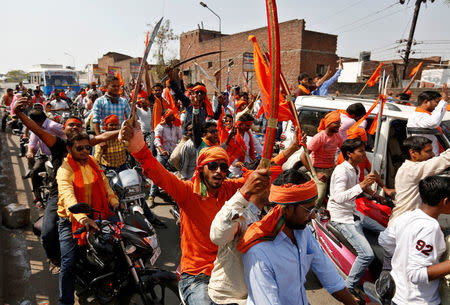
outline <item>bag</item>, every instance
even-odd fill
[[[40,216],[34,223],[32,226],[33,233],[38,237],[40,237],[42,231],[43,221],[43,216]]]
[[[181,150],[185,143],[189,138],[185,136],[183,136],[181,140],[177,145],[171,154],[171,155],[168,161],[175,169],[179,171],[181,168]]]

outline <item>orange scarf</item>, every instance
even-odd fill
[[[309,89],[304,86],[300,84],[299,84],[298,88],[299,88],[305,93],[308,95],[312,94],[311,93]]]
[[[210,141],[204,137],[203,140],[208,147],[219,146],[219,144],[215,143],[217,144],[214,144]]]
[[[252,134],[249,130],[248,132],[249,138],[249,146],[251,147],[247,147],[247,146],[243,138],[243,137],[239,131],[239,129],[237,129],[236,137],[235,142],[238,149],[235,149],[234,155],[236,154],[235,158],[230,160],[234,161],[237,157],[240,162],[244,162],[245,160],[245,156],[247,151],[249,152],[249,156],[252,161],[255,160],[255,152]],[[244,124],[247,122],[239,122],[238,121],[237,126],[238,128],[240,124]]]
[[[207,91],[205,86],[201,85],[196,85],[198,86],[192,87],[193,91],[203,91],[205,94],[204,105],[206,109],[207,113],[208,116],[212,118],[214,117],[214,112],[212,108],[212,105],[207,96]]]
[[[231,130],[224,126],[223,119],[225,116],[225,111],[223,105],[222,107],[222,111],[217,123],[217,127],[219,136],[219,141],[221,145],[227,138],[229,134],[230,131]]]
[[[37,100],[35,95],[33,98],[33,104],[36,104]],[[43,102],[42,96],[41,98],[39,95],[39,102],[38,103],[42,104]]]
[[[415,112],[428,113],[426,114],[432,115],[432,113],[421,108],[417,107],[416,106]],[[443,135],[443,131],[439,125],[437,128]]]
[[[102,177],[102,172],[91,156],[89,156],[88,163],[91,168],[94,175],[94,181],[92,187],[92,208],[100,212],[101,216],[101,219],[106,219],[114,214],[109,207]],[[78,164],[69,153],[67,156],[67,160],[74,173],[74,180],[73,185],[76,198],[78,202],[85,202],[84,179],[80,168]],[[78,235],[73,235],[74,238],[78,239],[78,245],[85,245],[86,243],[85,236],[86,238],[86,232]],[[72,232],[84,226],[82,225],[72,218]],[[98,212],[93,214],[94,219],[98,219]]]
[[[10,106],[10,99],[8,95],[6,93],[5,98],[5,106]]]

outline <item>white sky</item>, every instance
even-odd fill
[[[73,61],[65,52],[74,56],[77,69],[82,69],[86,64],[96,63],[98,58],[109,51],[114,51],[134,56],[142,56],[147,23],[153,23],[163,16],[171,20],[172,26],[176,34],[196,29],[198,24],[203,20],[204,28],[218,30],[218,19],[209,11],[201,6],[197,0],[71,0],[1,0],[2,30],[2,43],[0,47],[0,74],[15,69],[29,70],[33,64],[46,63],[54,63],[72,65]],[[373,50],[372,59],[388,59],[396,56],[395,41],[402,38],[407,38],[415,0],[410,0],[410,4],[401,5],[394,0],[277,0],[279,22],[295,19],[306,19],[306,29],[338,35],[338,56],[357,57],[362,50]],[[415,39],[425,43],[414,46],[418,52],[411,57],[441,55],[445,59],[450,59],[450,6],[441,0],[422,5],[417,25]],[[264,0],[204,0],[222,19],[222,33],[229,34],[245,31],[267,25]],[[178,42],[171,44],[170,54],[178,57]]]

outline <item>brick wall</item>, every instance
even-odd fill
[[[337,58],[335,54],[336,50],[337,36],[315,32],[305,31],[305,20],[292,20],[279,24],[281,53],[281,68],[290,87],[295,88],[297,84],[297,78],[300,72],[307,72],[314,76],[317,64],[331,64],[335,67]],[[235,63],[230,69],[230,85],[238,84],[244,89],[244,76],[242,72],[243,52],[253,52],[253,44],[248,41],[248,36],[254,34],[263,52],[268,50],[268,34],[267,27],[256,29],[231,35],[222,35],[222,54],[221,65],[219,65],[219,54],[200,58],[196,61],[212,78],[215,71],[227,64],[231,59]],[[180,60],[204,53],[219,50],[220,38],[220,32],[199,29],[180,34]],[[179,67],[190,75],[184,80],[187,82],[204,81],[209,91],[214,92],[213,87],[191,61]],[[221,71],[222,89],[226,87],[227,75],[227,67]],[[257,87],[256,75],[249,83],[250,91],[257,92]]]

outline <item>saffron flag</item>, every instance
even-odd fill
[[[378,113],[373,121],[371,126],[369,130],[368,131],[369,134],[374,135],[376,132],[378,120],[380,113]],[[381,118],[383,114],[383,110],[386,102],[386,99],[384,95],[381,96],[382,101],[381,114]]]
[[[354,132],[367,118],[371,113],[376,106],[377,106],[380,99],[380,96],[373,104],[363,117],[359,120],[351,127],[349,128],[348,132]]]
[[[259,111],[257,116],[259,117],[264,111],[268,119],[270,111],[270,91],[271,83],[270,79],[271,77],[269,68],[265,60],[254,35],[250,35],[248,39],[252,41],[254,46],[254,54],[253,52],[254,61],[255,73],[257,77],[257,81],[260,89],[261,95],[260,95],[262,103]],[[278,116],[278,121],[288,121],[290,120],[295,123],[295,121],[291,112],[288,102],[285,100],[280,92]]]
[[[409,77],[413,77],[417,72],[419,72],[420,69],[423,63],[424,62],[420,62],[417,66],[413,68],[409,76]]]
[[[378,80],[380,76],[380,70],[383,64],[384,63],[380,63],[379,65],[374,72],[367,82],[367,86],[372,87]]]
[[[149,31],[147,31],[146,39],[145,46],[146,48],[149,42]]]
[[[124,85],[124,83],[119,71],[119,69],[117,69],[116,76],[117,77],[119,81],[120,87],[123,87]]]

